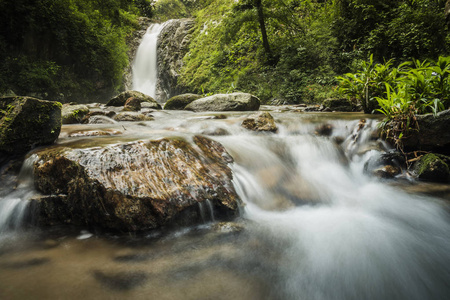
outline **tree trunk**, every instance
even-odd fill
[[[255,5],[257,9],[258,17],[262,38],[263,46],[267,55],[270,57],[271,56],[271,52],[269,43],[266,30],[265,24],[265,20],[263,12],[263,8],[261,0],[255,0]]]

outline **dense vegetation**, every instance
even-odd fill
[[[256,94],[265,101],[277,98],[293,103],[302,102],[320,102],[326,98],[337,94],[335,76],[356,70],[359,65],[371,55],[376,63],[391,60],[398,62],[415,59],[437,59],[439,55],[448,55],[450,47],[450,40],[444,14],[445,0],[286,0],[159,0],[156,5],[155,16],[162,19],[194,16],[197,20],[190,51],[185,59],[182,82],[195,92],[228,92],[237,90],[248,91]]]
[[[136,15],[151,15],[150,1],[118,0],[7,0],[0,3],[0,94],[11,90],[18,94],[35,94],[41,97],[60,101],[90,99],[114,92],[121,88],[124,67],[128,64],[127,49],[124,37],[137,26]]]
[[[438,57],[449,55],[450,41],[444,10],[446,0],[181,0],[93,0],[13,0],[0,2],[0,94],[12,90],[18,94],[39,94],[44,97],[63,100],[93,99],[97,96],[121,90],[124,67],[128,64],[126,37],[137,25],[137,16],[153,16],[154,20],[163,21],[171,18],[194,17],[196,21],[189,52],[185,59],[180,82],[192,92],[207,93],[242,91],[251,92],[266,102],[277,99],[291,103],[319,103],[326,98],[338,95],[338,81],[335,77],[350,72],[357,74],[363,63],[375,65],[387,62],[397,65],[404,61],[423,60],[437,61]]]

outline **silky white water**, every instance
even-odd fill
[[[95,297],[99,299],[123,298],[144,299],[306,299],[406,299],[446,300],[450,294],[450,225],[448,209],[443,199],[409,193],[384,181],[364,172],[364,163],[389,149],[387,145],[373,138],[377,121],[368,119],[360,130],[358,115],[304,114],[272,111],[279,127],[278,134],[261,134],[243,129],[240,124],[249,113],[225,113],[227,119],[214,119],[215,113],[201,113],[161,111],[153,113],[155,121],[106,125],[65,125],[58,143],[76,147],[77,140],[84,148],[133,140],[174,136],[190,140],[194,134],[209,134],[221,129],[227,131],[226,135],[209,135],[213,139],[222,143],[235,160],[231,166],[236,190],[244,202],[241,219],[235,222],[243,230],[217,231],[213,208],[207,201],[198,205],[205,224],[168,233],[149,232],[141,239],[116,236],[110,238],[81,229],[72,234],[66,229],[50,235],[43,230],[42,237],[8,246],[5,250],[0,247],[0,296],[6,299],[22,299],[33,295],[34,299]],[[116,137],[70,137],[71,132],[96,129],[122,131]],[[315,128],[324,122],[333,126],[331,136],[317,136]],[[18,195],[13,193],[0,201],[13,204],[10,199],[25,199],[29,196]],[[29,193],[29,188],[17,188],[15,192]],[[7,218],[9,223],[18,219],[14,213]],[[234,224],[226,224],[224,228],[233,228]],[[140,282],[131,288],[127,284]]]
[[[139,91],[154,98],[156,97],[157,75],[157,44],[158,36],[163,26],[159,24],[152,24],[147,30],[139,47],[132,67],[133,73],[133,90]]]

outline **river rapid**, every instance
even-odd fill
[[[383,180],[364,171],[365,162],[389,150],[389,145],[376,139],[374,134],[378,121],[371,116],[352,113],[302,113],[279,107],[265,107],[274,117],[279,129],[277,133],[258,133],[241,128],[241,122],[252,112],[198,113],[179,111],[149,111],[155,120],[143,122],[122,122],[109,125],[64,125],[57,144],[73,147],[98,147],[122,142],[176,136],[191,140],[194,135],[203,134],[223,144],[235,161],[231,165],[236,190],[244,203],[240,217],[235,222],[221,223],[215,221],[214,210],[207,203],[198,206],[205,223],[194,227],[129,234],[101,232],[86,228],[61,227],[39,228],[32,227],[32,211],[27,202],[35,193],[31,169],[34,157],[31,152],[24,164],[15,189],[3,189],[0,195],[0,299],[271,299],[338,300],[365,299],[445,300],[450,298],[450,222],[447,197],[429,196],[434,186],[415,182],[405,172],[394,180]],[[330,125],[331,134],[324,136],[317,133],[322,124]],[[86,136],[82,132],[106,131],[112,135]]]

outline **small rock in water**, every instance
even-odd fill
[[[316,135],[325,136],[329,136],[331,135],[333,130],[333,126],[330,124],[321,124],[315,128],[315,133]]]
[[[386,166],[381,167],[374,170],[373,173],[376,176],[380,178],[388,179],[393,178],[401,173],[401,169],[399,167],[390,165],[386,165]]]
[[[243,121],[241,125],[245,128],[254,131],[272,132],[276,132],[278,131],[278,127],[277,127],[273,118],[268,112],[264,112],[256,114],[250,116]]]
[[[82,240],[91,238],[93,235],[93,234],[87,231],[83,230],[79,233],[81,234],[77,237],[78,240]]]

